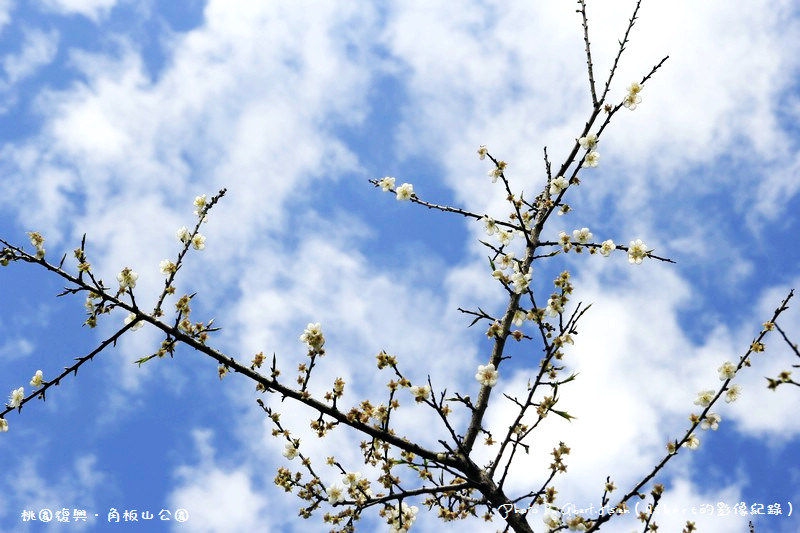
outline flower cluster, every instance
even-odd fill
[[[513,289],[516,294],[520,294],[524,292],[528,287],[532,279],[532,267],[529,267],[527,273],[523,274],[519,269],[518,265],[516,262],[513,264],[515,272],[511,277],[511,281],[513,284]]]
[[[564,296],[560,296],[554,293],[547,301],[547,306],[545,310],[545,314],[550,317],[555,317],[559,315],[557,314],[563,313],[564,309],[563,305],[565,298]]]
[[[31,243],[37,250],[36,255],[36,259],[42,259],[45,254],[45,250],[43,246],[44,240],[45,240],[41,234],[37,232],[28,232],[27,235],[29,236]]]
[[[498,177],[502,176],[504,171],[508,164],[504,161],[497,161],[495,168],[489,171],[488,174],[492,179],[492,183],[496,183]]]
[[[185,244],[191,240],[192,245],[195,250],[203,250],[205,247],[205,236],[198,232],[197,234],[192,237],[188,229],[184,226],[179,229],[176,233],[176,237],[177,237],[179,241]]]
[[[623,100],[623,105],[630,110],[635,110],[638,104],[641,103],[642,99],[639,95],[642,89],[642,85],[637,82],[632,82],[627,88],[628,93]]]
[[[408,506],[404,501],[397,507],[391,507],[387,510],[382,510],[381,515],[386,517],[388,523],[391,527],[390,531],[393,533],[405,533],[409,530],[416,519],[418,508],[415,506]]]
[[[325,343],[325,339],[322,332],[320,323],[309,323],[303,333],[300,337],[300,341],[306,344],[311,349],[315,351],[320,351]]]
[[[194,201],[195,209],[194,214],[199,217],[202,216],[202,222],[207,222],[208,218],[205,212],[207,209],[206,195],[205,194],[196,197]]]
[[[582,167],[591,167],[593,168],[598,166],[600,154],[594,150],[598,139],[596,134],[590,134],[580,138],[578,140],[579,145],[584,149],[588,151],[583,163]]]
[[[131,289],[135,288],[138,275],[139,274],[127,267],[125,267],[117,276],[121,292]]]

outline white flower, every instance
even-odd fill
[[[627,88],[626,90],[631,94],[638,94],[643,88],[641,84],[637,82],[632,82]]]
[[[292,460],[299,455],[299,449],[291,442],[286,444],[285,449],[282,455],[288,459],[288,460]]]
[[[38,249],[42,248],[43,243],[45,240],[41,234],[37,232],[27,232],[30,239],[31,244]]]
[[[396,200],[401,201],[409,200],[414,193],[413,189],[413,185],[408,183],[404,183],[399,187],[397,188],[396,193]]]
[[[545,514],[543,517],[543,521],[545,525],[545,531],[549,532],[557,528],[561,525],[561,514],[557,511],[550,509],[545,512]]]
[[[41,370],[37,370],[35,374],[30,382],[30,385],[34,387],[39,387],[42,385],[43,379],[43,374]]]
[[[160,270],[162,274],[167,275],[171,273],[175,272],[176,267],[169,259],[163,259],[159,264]]]
[[[502,230],[498,230],[497,235],[498,235],[498,239],[502,245],[508,245],[514,236],[514,232],[510,230],[506,231]]]
[[[715,431],[718,429],[719,422],[721,421],[721,417],[715,413],[709,412],[701,423],[700,425],[701,429],[706,430],[711,429]]]
[[[601,255],[608,257],[612,251],[616,249],[615,243],[610,238],[602,243],[600,250]]]
[[[574,345],[574,341],[571,335],[569,334],[564,334],[556,338],[556,342],[557,341],[556,345],[562,345],[569,344]]]
[[[500,269],[504,270],[516,265],[514,261],[514,252],[510,252],[499,256],[497,263]]]
[[[511,276],[511,280],[514,286],[514,292],[519,295],[527,289],[532,278],[532,273],[530,267],[528,273],[523,275],[521,272],[516,272]]]
[[[629,263],[634,264],[641,264],[643,259],[647,256],[647,248],[646,244],[641,241],[641,238],[634,241],[630,241],[628,253],[628,257]]]
[[[522,326],[524,322],[527,318],[527,312],[524,311],[520,309],[519,309],[517,310],[516,310],[514,315],[513,322],[516,326]]]
[[[4,418],[0,418],[0,432],[7,432],[8,430],[8,423]]]
[[[190,233],[186,227],[184,226],[179,229],[176,233],[176,238],[177,236],[178,240],[184,243],[188,242],[190,238]]]
[[[485,215],[481,220],[484,222],[486,229],[487,234],[492,235],[499,231],[495,221],[491,218]]]
[[[418,508],[415,506],[409,506],[403,501],[400,506],[400,510],[393,508],[389,511],[389,515],[387,521],[391,527],[390,531],[393,533],[404,533],[408,531],[416,519]]]
[[[139,274],[127,267],[126,267],[117,275],[117,279],[120,285],[120,289],[124,291],[129,288],[133,289],[136,285],[136,282]]]
[[[430,393],[430,387],[426,385],[424,386],[411,386],[410,391],[415,398],[417,402],[421,402],[429,397]]]
[[[631,110],[635,110],[637,106],[642,100],[641,96],[637,94],[629,93],[631,94],[626,95],[623,101],[623,106]]]
[[[205,207],[206,203],[206,195],[204,194],[200,196],[195,197],[194,204],[197,208],[194,212],[195,215],[198,216],[201,214],[201,210]]]
[[[559,176],[552,180],[550,185],[549,192],[552,195],[556,195],[567,188],[569,184],[564,176]]]
[[[136,319],[136,314],[134,313],[130,313],[124,320],[124,324],[126,325],[132,322]],[[135,331],[139,329],[144,325],[144,321],[139,321],[133,326],[131,328],[132,331]]]
[[[719,379],[722,381],[733,378],[736,373],[736,365],[729,361],[726,361],[723,365],[718,368],[719,375]]]
[[[550,317],[556,317],[558,314],[563,312],[563,307],[560,298],[556,297],[552,297],[548,299],[547,306],[544,312]]]
[[[580,146],[584,149],[589,150],[593,149],[596,145],[597,141],[597,134],[589,134],[588,136],[582,137],[578,140]]]
[[[703,407],[707,407],[713,399],[715,395],[715,390],[705,390],[698,393],[698,398],[694,402],[695,405],[698,405]]]
[[[344,500],[345,493],[343,487],[337,484],[332,484],[334,485],[329,486],[327,490],[328,498],[328,502],[333,505]]]
[[[192,239],[192,244],[195,250],[203,250],[205,247],[205,236],[199,233],[197,233]]]
[[[480,160],[484,160],[485,156],[487,155],[488,151],[487,147],[485,145],[481,145],[478,150],[477,152],[479,156]]]
[[[580,242],[582,244],[586,244],[593,238],[593,234],[588,230],[590,229],[585,227],[581,229],[573,231],[573,240]]]
[[[725,400],[727,403],[731,403],[739,398],[741,394],[741,385],[735,384],[725,392]]]
[[[490,364],[486,365],[479,365],[475,378],[481,385],[492,387],[496,385],[498,378],[498,373],[495,368],[494,364]]]
[[[571,244],[569,235],[566,232],[562,231],[559,234],[559,242],[565,252],[568,252],[571,248]]]
[[[691,435],[690,435],[688,439],[683,445],[684,446],[689,448],[690,449],[694,450],[698,448],[700,444],[700,439],[693,434]]]
[[[313,349],[317,350],[321,349],[324,344],[325,340],[322,332],[320,323],[309,323],[303,333],[300,337],[300,341],[304,342],[308,346]]]
[[[586,523],[585,525],[582,517],[578,516],[572,518],[567,521],[567,525],[570,531],[587,531]]]
[[[12,391],[8,405],[9,407],[14,408],[19,407],[24,398],[24,387],[19,388]]]
[[[499,178],[502,174],[502,170],[500,168],[496,167],[495,168],[489,171],[488,170],[488,174],[492,179],[492,183],[496,183],[498,176]]]
[[[359,480],[363,475],[359,472],[350,472],[345,475],[342,480],[344,485],[353,487],[357,486]]]
[[[382,191],[387,192],[391,189],[395,189],[395,177],[386,177],[381,179],[378,184],[381,187]]]
[[[598,167],[600,154],[595,151],[590,151],[587,155],[583,163],[582,167],[593,167],[591,168]]]

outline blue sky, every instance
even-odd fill
[[[317,370],[316,391],[343,375],[349,402],[385,399],[384,377],[376,378],[375,355],[382,349],[397,356],[410,378],[476,395],[475,368],[487,361],[490,343],[456,308],[504,309],[504,292],[488,271],[481,224],[398,201],[366,181],[388,175],[412,184],[419,198],[501,218],[508,214],[504,194],[475,152],[480,144],[505,161],[512,186],[533,198],[545,184],[542,149],[560,166],[591,111],[580,23],[572,2],[452,2],[424,0],[387,3],[74,0],[0,1],[0,237],[28,246],[25,231],[40,231],[51,262],[76,248],[84,232],[92,268],[109,284],[125,265],[138,272],[137,302],[152,305],[163,284],[158,262],[179,252],[174,231],[193,222],[194,196],[229,189],[204,226],[206,250],[191,253],[178,277],[178,292],[197,292],[192,316],[223,327],[210,343],[238,360],[273,351],[289,376],[306,353],[298,338],[307,322],[322,322],[328,353]],[[544,237],[588,226],[597,239],[625,244],[636,237],[677,263],[630,265],[621,251],[607,258],[569,253],[535,265],[534,287],[544,294],[555,274],[568,267],[576,283],[573,302],[592,303],[565,361],[580,377],[562,392],[563,405],[577,421],[547,420],[529,456],[521,457],[510,484],[522,493],[543,482],[551,448],[561,439],[572,448],[568,474],[558,480],[559,502],[587,506],[599,499],[607,475],[621,488],[631,488],[663,455],[666,442],[682,435],[698,391],[718,386],[717,367],[740,356],[791,286],[800,288],[800,155],[799,142],[800,13],[792,0],[674,2],[645,2],[610,93],[612,103],[666,54],[671,58],[646,86],[636,111],[621,110],[599,140],[600,165],[580,172],[582,186],[568,190],[572,213],[549,221]],[[328,531],[319,517],[303,522],[295,513],[301,502],[272,484],[284,448],[255,402],[254,385],[237,375],[218,380],[215,362],[188,350],[139,368],[131,362],[156,350],[161,337],[147,326],[125,338],[38,401],[6,416],[10,429],[0,437],[0,531],[21,532],[43,529],[19,519],[23,510],[85,508],[91,515],[128,510],[188,509],[189,521],[114,525],[130,531]],[[736,378],[744,390],[740,401],[719,406],[720,430],[702,433],[699,450],[678,455],[665,474],[665,509],[689,509],[708,503],[800,504],[798,397],[794,390],[767,391],[764,380],[793,364],[789,351],[771,336],[766,351]],[[64,283],[28,265],[11,265],[0,272],[0,392],[26,386],[38,368],[47,380],[122,325],[122,312],[104,318],[95,331],[80,327],[85,318],[82,297],[55,298]],[[332,449],[351,470],[359,470],[358,437],[341,430],[320,442],[308,431],[308,412],[287,403],[276,405],[329,484],[340,480],[322,464]],[[589,2],[595,76],[604,81],[633,6],[631,1]],[[435,443],[436,419],[408,398],[396,421],[398,433]],[[498,392],[522,391],[532,368],[521,350],[501,371]],[[695,520],[703,532],[745,531],[746,519],[713,516]],[[796,532],[797,516],[759,516],[759,532]],[[421,509],[414,531],[450,531],[465,525],[441,523]],[[490,406],[487,422],[498,431],[512,414],[509,403]],[[110,531],[92,519],[87,525],[65,524],[58,531]],[[782,322],[800,338],[800,314],[793,306]],[[661,516],[662,531],[679,531],[686,517]],[[503,526],[475,520],[465,527],[490,532]],[[601,530],[631,532],[633,524],[619,520]],[[363,530],[383,529],[374,513],[363,520]]]

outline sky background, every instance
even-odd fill
[[[393,175],[423,199],[501,218],[508,215],[505,194],[476,153],[479,144],[507,163],[512,188],[532,199],[545,184],[543,147],[558,168],[591,114],[583,41],[575,2],[404,2],[35,0],[0,0],[0,236],[31,249],[25,231],[40,231],[52,263],[77,247],[84,232],[92,269],[110,285],[125,265],[140,273],[135,291],[140,308],[151,308],[164,283],[158,264],[177,255],[176,229],[193,224],[194,196],[229,190],[203,227],[207,249],[190,252],[178,277],[178,294],[196,292],[192,317],[223,327],[209,343],[239,360],[274,352],[289,381],[306,350],[298,338],[308,322],[322,322],[327,353],[314,374],[312,390],[323,391],[339,375],[348,383],[344,404],[385,401],[387,375],[376,375],[375,356],[381,349],[395,355],[411,380],[476,396],[475,370],[491,353],[483,324],[470,329],[458,307],[501,313],[507,301],[487,265],[482,224],[406,203],[369,185],[367,179]],[[576,285],[571,303],[593,303],[564,361],[581,376],[563,389],[560,407],[578,418],[571,423],[551,416],[512,473],[510,489],[524,494],[545,480],[550,451],[561,439],[571,447],[568,473],[556,479],[560,505],[597,505],[606,475],[626,492],[663,457],[666,441],[683,436],[698,391],[718,387],[717,368],[726,360],[737,361],[791,287],[800,287],[800,135],[800,8],[792,0],[645,1],[608,97],[613,104],[665,54],[671,57],[646,86],[636,111],[620,110],[599,143],[600,165],[580,172],[582,185],[567,192],[573,212],[550,220],[543,237],[583,227],[620,245],[638,237],[676,265],[647,260],[633,267],[621,251],[609,257],[563,254],[533,267],[536,294],[549,295],[555,275],[567,267]],[[255,403],[254,383],[233,374],[219,382],[216,362],[187,349],[139,368],[131,362],[158,349],[159,332],[144,326],[37,401],[5,416],[11,428],[0,436],[0,531],[17,532],[44,530],[19,518],[23,510],[77,508],[102,517],[110,510],[189,510],[187,523],[62,524],[58,531],[327,532],[320,516],[304,521],[295,515],[302,502],[272,483],[285,442],[271,437],[272,426]],[[800,503],[800,394],[786,387],[769,392],[765,379],[797,362],[777,336],[769,336],[766,351],[737,377],[743,397],[713,409],[723,417],[718,432],[700,432],[700,449],[679,453],[660,480],[667,485],[661,531],[679,531],[686,518],[674,513],[711,503],[780,504],[784,515],[754,517],[758,532],[797,532],[800,521],[786,506]],[[121,326],[124,312],[105,317],[94,331],[84,327],[83,297],[56,298],[64,283],[43,270],[19,263],[0,270],[0,389],[4,398],[41,368],[47,380]],[[361,470],[356,436],[342,428],[320,442],[308,430],[309,411],[268,396],[327,484],[341,481],[323,462],[333,450],[348,470]],[[627,1],[590,2],[588,10],[596,80],[604,82],[634,4]],[[500,393],[520,394],[537,361],[515,346],[515,359],[503,366],[486,421],[498,434],[514,412]],[[414,404],[406,390],[397,432],[432,445],[441,431],[430,411]],[[412,531],[495,531],[503,521],[442,524],[422,508]],[[695,517],[703,533],[746,531],[747,517]],[[781,323],[800,339],[800,316],[794,304]],[[361,529],[384,530],[374,512],[366,513]],[[622,518],[601,530],[630,532],[635,524]],[[535,531],[542,531],[541,515],[530,519]]]

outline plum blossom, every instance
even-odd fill
[[[16,408],[20,406],[24,398],[24,387],[20,387],[12,391],[9,401],[8,406],[12,408]]]
[[[564,176],[559,176],[552,180],[549,189],[549,193],[552,195],[556,195],[567,188],[569,184]]]
[[[283,454],[288,460],[292,460],[299,455],[299,448],[295,444],[290,442],[286,444]]]
[[[736,373],[736,365],[729,361],[726,361],[723,365],[718,368],[719,375],[719,379],[722,381],[733,378]]]
[[[413,185],[408,183],[404,183],[396,189],[396,199],[399,201],[405,201],[410,199],[414,193],[413,189]]]
[[[43,374],[41,370],[37,370],[35,374],[32,378],[30,382],[30,385],[34,387],[39,387],[42,385],[43,379]]]
[[[628,257],[629,263],[634,264],[641,264],[643,259],[647,256],[647,245],[640,240],[642,239],[638,239],[634,241],[630,241],[628,253]]]
[[[381,187],[382,191],[387,192],[391,189],[395,189],[395,178],[387,176],[378,181],[378,185]]]
[[[486,386],[492,387],[496,385],[498,378],[498,373],[494,365],[490,363],[491,364],[485,365],[479,365],[475,378],[481,385]]]
[[[124,291],[129,288],[131,289],[135,288],[138,277],[138,273],[137,273],[126,266],[117,276],[117,279],[120,285],[120,290]]]
[[[429,398],[430,392],[430,387],[426,385],[424,386],[411,386],[410,391],[415,398],[416,402],[421,402]]]
[[[600,252],[604,257],[608,257],[612,251],[616,249],[616,245],[610,238],[602,243],[600,248]]]
[[[322,332],[320,323],[309,323],[303,333],[300,337],[300,341],[306,344],[310,348],[317,350],[321,349],[324,344],[325,340]]]
[[[572,237],[574,241],[577,241],[582,244],[587,244],[593,237],[593,235],[587,227],[585,227],[579,230],[573,230],[573,234]]]
[[[578,140],[580,146],[584,149],[588,150],[592,150],[596,146],[597,140],[597,134],[589,134],[588,136],[582,137]]]

